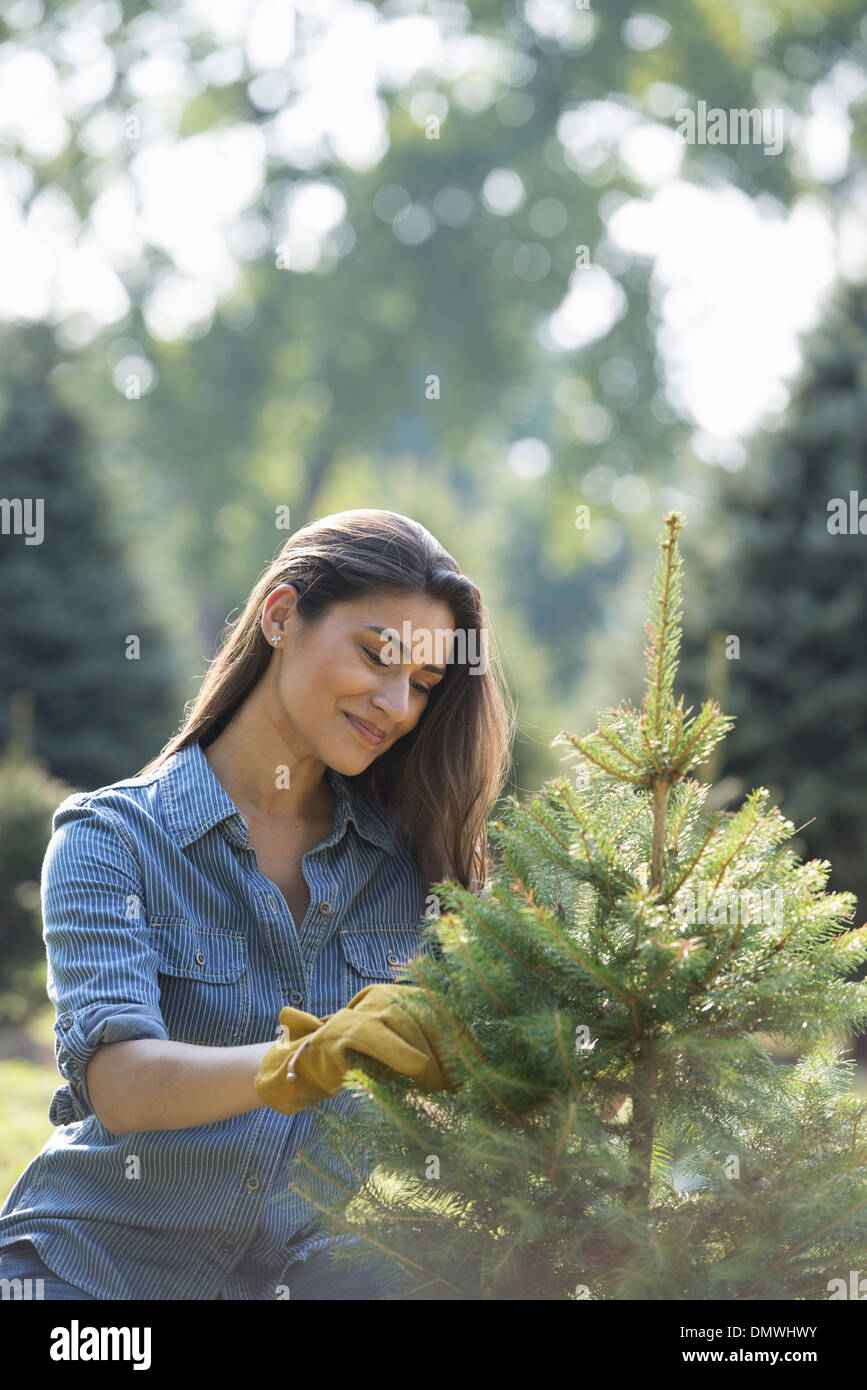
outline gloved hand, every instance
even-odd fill
[[[256,1091],[269,1107],[286,1114],[296,1113],[308,1105],[337,1094],[350,1063],[346,1055],[350,1049],[372,1057],[432,1089],[453,1089],[454,1082],[438,1050],[438,1040],[430,1026],[423,1030],[403,1005],[411,996],[421,994],[420,986],[376,984],[365,987],[343,1008],[321,1020],[308,1013],[286,1006],[281,1011],[279,1019],[289,1033],[265,1054],[255,1080]]]

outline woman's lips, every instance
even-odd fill
[[[379,745],[384,739],[385,735],[375,735],[350,715],[346,714],[348,720],[352,726],[366,742],[373,746]]]

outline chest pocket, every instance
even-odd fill
[[[179,916],[156,916],[150,919],[152,943],[157,954],[161,1011],[172,1040],[205,1045],[232,1045],[241,1040],[249,1020],[251,1006],[246,937],[243,933],[198,926]]]
[[[352,930],[342,930],[338,933],[342,956],[344,1005],[356,993],[372,983],[401,983],[404,962],[420,953],[420,927],[414,923],[386,927],[374,926]],[[402,982],[412,983],[411,978]]]

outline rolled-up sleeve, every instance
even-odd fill
[[[69,1084],[56,1092],[48,1115],[54,1125],[63,1125],[95,1113],[86,1082],[87,1065],[101,1043],[144,1038],[170,1038],[159,1007],[158,958],[151,944],[136,851],[117,818],[106,808],[87,803],[85,792],[68,797],[54,813],[51,836],[42,865],[41,894],[47,961],[47,992],[57,1012],[55,1052],[58,1070]]]

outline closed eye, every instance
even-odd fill
[[[380,667],[384,667],[388,664],[380,660],[377,654],[363,646],[362,649],[368,656],[372,663]],[[410,683],[412,684],[427,697],[431,692],[427,686],[420,682],[415,681]]]

